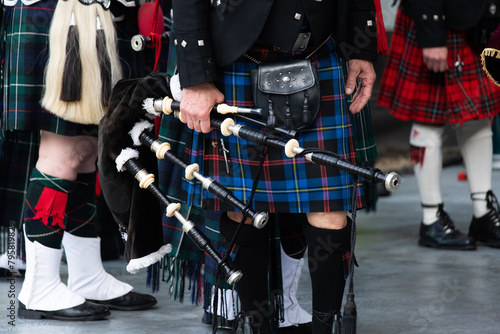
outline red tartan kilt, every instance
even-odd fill
[[[423,62],[422,51],[417,45],[413,20],[400,10],[398,14],[385,70],[382,79],[380,91],[377,101],[381,106],[387,107],[394,116],[405,121],[412,121],[430,124],[461,123],[470,120],[491,117],[498,113],[500,100],[500,88],[496,86],[488,79],[481,66],[479,53],[472,49],[466,38],[465,30],[447,30],[447,41],[449,70],[444,73],[435,73],[429,70]],[[463,64],[463,69],[460,74],[455,64],[459,59]]]

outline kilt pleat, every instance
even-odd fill
[[[402,120],[433,124],[460,124],[469,120],[491,117],[499,112],[500,94],[500,89],[493,84],[482,70],[479,54],[473,50],[467,40],[465,30],[447,29],[448,66],[449,70],[444,73],[435,73],[429,70],[423,62],[422,51],[417,44],[413,19],[399,9],[386,67],[382,78],[380,90],[377,101],[381,106],[387,107],[394,116]]]

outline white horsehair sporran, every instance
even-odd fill
[[[55,10],[49,33],[49,58],[44,79],[45,85],[41,103],[44,108],[65,120],[82,124],[98,124],[107,109],[110,92],[115,83],[122,77],[117,48],[115,31],[109,7],[109,0],[61,0]]]

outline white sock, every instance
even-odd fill
[[[423,224],[428,225],[434,223],[437,219],[438,204],[442,203],[442,198],[440,186],[442,166],[442,135],[444,131],[443,127],[423,125],[424,124],[414,123],[411,130],[410,139],[412,164],[413,164],[421,199],[421,203],[425,206],[434,206],[432,207],[423,207]]]
[[[493,152],[492,143],[492,133],[490,124],[488,119],[469,121],[456,128],[457,139],[462,155],[466,169],[473,205],[473,212],[475,217],[479,218],[488,213],[486,198],[486,192],[491,189],[492,167],[492,156]]]

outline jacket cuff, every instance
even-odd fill
[[[217,77],[215,62],[212,51],[212,44],[209,32],[194,32],[184,33],[174,32],[174,44],[176,48],[177,56],[177,63],[181,87],[191,87],[201,83],[215,81]]]

